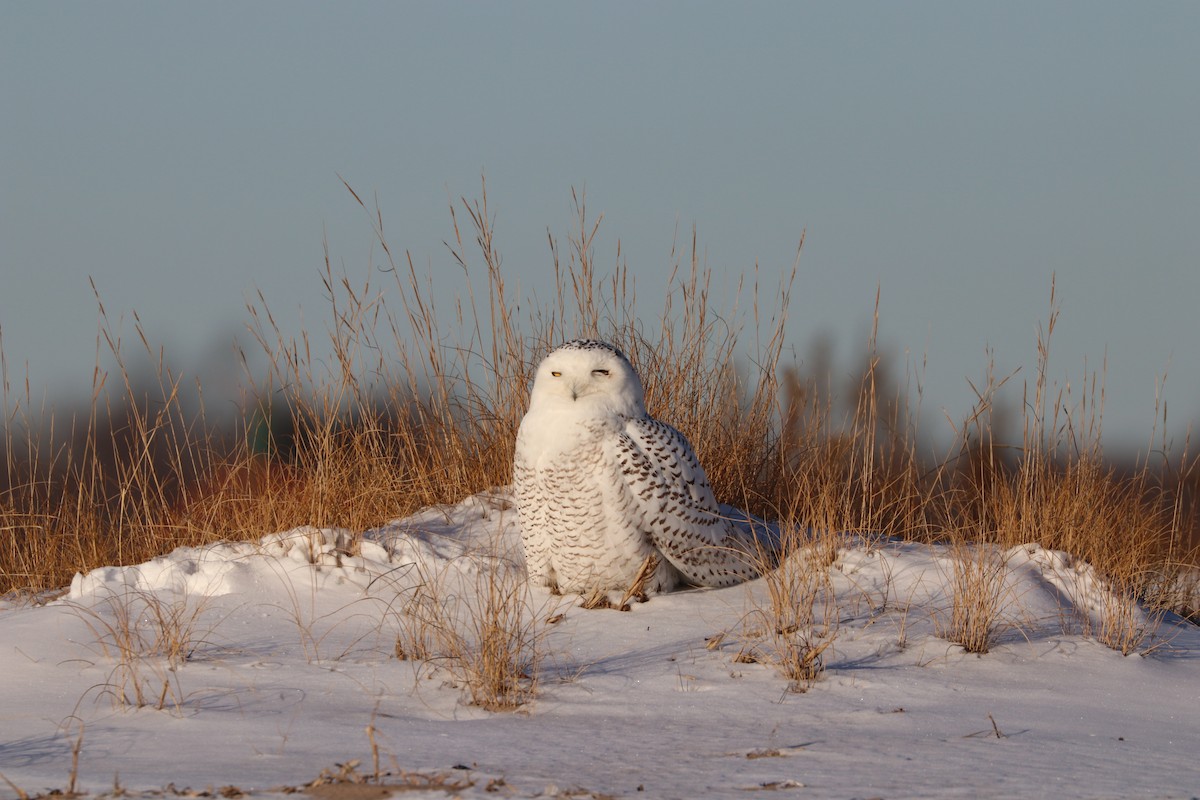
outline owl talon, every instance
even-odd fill
[[[596,588],[586,595],[582,596],[580,607],[590,610],[609,608],[619,608],[619,606],[615,605],[607,592]]]
[[[655,573],[659,564],[659,560],[655,554],[651,553],[643,562],[635,576],[634,580],[621,599],[617,606],[622,610],[629,610],[629,601],[634,598],[640,603],[647,602],[649,598],[646,589],[646,585]]]

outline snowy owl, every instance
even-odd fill
[[[712,587],[732,585],[757,576],[763,550],[755,541],[767,531],[744,513],[716,501],[704,471],[686,438],[673,427],[647,415],[641,381],[625,355],[611,344],[585,339],[567,342],[550,353],[537,368],[527,412],[519,427],[514,456],[514,486],[523,546],[530,580],[559,591],[581,594],[629,590],[636,581],[642,591],[666,592],[683,583]],[[654,565],[653,574],[644,574],[643,565]]]

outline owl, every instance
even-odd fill
[[[527,412],[520,425],[514,454],[514,488],[524,552],[530,580],[556,591],[582,594],[629,590],[636,580],[641,590],[664,593],[681,584],[722,587],[757,577],[770,549],[765,525],[737,510],[717,503],[705,473],[687,439],[676,429],[647,415],[641,381],[626,356],[618,348],[600,341],[584,339],[567,342],[548,354],[537,369]]]

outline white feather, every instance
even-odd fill
[[[580,339],[557,348],[538,365],[528,410],[519,428],[514,458],[514,485],[529,578],[569,593],[628,589],[648,555],[658,556],[658,567],[645,588],[655,592],[669,591],[681,582],[707,586],[725,586],[756,577],[770,538],[746,514],[719,504],[688,441],[678,430],[647,415],[641,381],[624,355],[610,344]]]

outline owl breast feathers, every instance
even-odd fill
[[[640,379],[623,353],[608,343],[578,339],[553,350],[538,366],[527,412],[519,427],[514,458],[514,486],[525,557],[530,579],[563,592],[623,591],[630,588],[647,558],[654,555],[657,566],[643,584],[646,590],[665,593],[681,583],[713,587],[728,586],[756,577],[771,551],[771,533],[764,523],[716,501],[704,471],[686,438],[673,427],[647,415]]]

